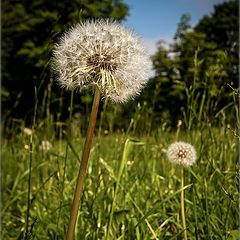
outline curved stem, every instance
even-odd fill
[[[86,138],[83,150],[81,163],[80,165],[78,177],[72,205],[70,220],[68,227],[67,236],[67,240],[72,240],[73,238],[76,222],[82,194],[83,190],[84,177],[85,177],[87,170],[88,160],[92,142],[95,127],[99,105],[100,99],[100,89],[96,86],[94,98],[88,127],[87,132]]]

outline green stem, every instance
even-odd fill
[[[73,200],[71,212],[70,221],[68,227],[67,236],[67,240],[72,240],[73,238],[76,222],[82,194],[83,190],[83,186],[84,178],[86,174],[88,162],[89,155],[93,137],[97,116],[99,106],[100,98],[100,90],[96,85],[94,100],[93,102],[91,114],[88,127],[87,132],[85,143],[83,150],[82,158],[79,170],[76,187]]]
[[[63,178],[61,184],[61,194],[60,201],[59,212],[57,220],[57,232],[58,232],[60,217],[61,219],[62,204],[63,206],[64,193],[65,181],[66,169],[68,153],[68,145],[67,143],[65,150],[64,162],[63,173]],[[72,91],[71,90],[70,106],[69,119],[71,123],[72,118],[73,106],[73,102],[74,92]],[[59,238],[58,237],[58,235],[55,235],[55,239]],[[61,132],[61,129],[60,130]]]
[[[184,188],[183,190],[184,186],[184,168],[182,165],[181,180],[181,190],[182,188],[181,193],[181,210],[182,220],[183,228],[184,240],[187,240],[187,234],[186,221],[185,214],[184,199]]]
[[[31,183],[32,167],[32,153],[33,149],[32,144],[32,138],[31,136],[30,145],[30,155],[29,168],[28,183],[28,187],[27,208],[26,221],[26,225],[25,240],[29,239],[29,224],[30,208],[31,203],[30,200]]]
[[[114,193],[111,209],[109,221],[108,226],[106,238],[106,240],[110,239],[109,238],[109,234],[112,223],[113,218],[113,214],[115,209],[116,195],[117,197],[118,190],[120,186],[120,182],[123,171],[126,164],[127,158],[128,148],[130,141],[128,138],[125,143],[124,148],[123,154],[120,166],[118,176],[116,182],[116,187]]]
[[[33,152],[33,133],[30,138],[30,142],[29,157],[30,157],[29,162],[29,167],[28,184],[28,188],[27,205],[26,221],[25,238],[24,238],[25,240],[29,239],[29,223],[30,213],[31,199],[30,201],[31,185],[32,170]],[[34,130],[35,128],[36,121],[37,107],[38,105],[37,90],[35,86],[35,102],[34,113],[32,129]]]
[[[102,124],[104,116],[106,112],[106,109],[108,101],[106,98],[103,105],[103,110],[101,112],[100,120],[99,123],[98,134],[98,138],[99,140],[102,132]]]

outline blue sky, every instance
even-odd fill
[[[169,43],[172,39],[174,34],[176,31],[180,18],[183,13],[189,13],[192,18],[191,23],[193,27],[204,15],[209,15],[213,12],[215,4],[225,2],[224,0],[123,0],[129,5],[130,15],[123,24],[133,29],[135,33],[139,35],[143,38],[143,42],[150,54],[154,53],[156,50],[156,42],[161,39],[162,39]]]

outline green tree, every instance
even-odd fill
[[[190,14],[184,13],[181,17],[177,27],[176,34],[175,32],[174,39],[176,40],[181,39],[184,35],[185,33],[191,29],[191,23],[190,25],[191,16]]]
[[[232,51],[232,49],[237,47],[236,38],[238,34],[236,27],[239,24],[236,22],[237,12],[237,3],[232,1],[215,6],[215,11],[210,18],[204,17],[195,28],[191,28],[189,14],[184,14],[181,18],[174,38],[174,42],[167,49],[160,44],[156,53],[152,58],[156,76],[151,80],[149,89],[150,93],[149,96],[153,96],[153,89],[159,88],[157,99],[154,104],[154,108],[159,109],[158,116],[154,119],[161,119],[165,121],[165,115],[170,116],[172,123],[176,124],[177,119],[182,118],[184,113],[185,118],[191,114],[198,120],[209,121],[216,121],[215,116],[220,116],[219,113],[223,114],[222,109],[227,106],[232,98],[228,84],[236,85],[236,80],[238,75],[236,70],[237,66],[233,64],[236,60]],[[223,14],[230,30],[226,35],[230,35],[228,39],[217,34],[217,29],[208,30],[215,27],[219,29],[223,20],[219,16],[221,8],[225,9]],[[215,25],[203,20],[207,18],[215,22]],[[205,25],[199,31],[202,21]],[[186,113],[186,109],[192,109],[191,112]],[[208,38],[211,34],[215,36],[215,41],[214,37]],[[144,100],[151,102],[151,99],[147,100]],[[210,28],[207,27],[210,23]],[[231,68],[228,67],[231,63]]]
[[[145,91],[145,101],[154,109],[153,114],[153,118],[156,123],[169,121],[171,118],[173,122],[177,121],[177,115],[175,114],[181,106],[181,102],[183,98],[182,92],[177,90],[179,89],[173,87],[180,77],[179,72],[179,67],[175,57],[175,53],[171,49],[167,49],[163,41],[159,41],[158,45],[158,49],[156,54],[152,56],[153,66],[156,76],[152,79],[151,79],[148,87]],[[151,126],[155,127],[154,125]]]
[[[204,16],[195,27],[194,30],[197,32],[205,33],[207,42],[214,43],[217,45],[217,48],[226,51],[229,59],[227,69],[227,74],[229,81],[231,80],[234,87],[238,87],[238,74],[239,70],[238,65],[239,41],[239,0],[231,0],[221,4],[215,5],[213,13],[209,16]]]
[[[34,87],[38,88],[38,96],[39,100],[43,98],[46,88],[53,77],[50,71],[50,62],[53,44],[64,31],[72,25],[84,19],[103,17],[121,20],[128,15],[128,6],[121,0],[102,0],[98,1],[92,0],[74,0],[70,1],[42,0],[31,1],[25,0],[20,1],[8,0],[3,0],[2,5],[2,91],[3,115],[21,118],[33,110],[34,104]],[[60,91],[53,87],[54,92]]]

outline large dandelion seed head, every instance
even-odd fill
[[[115,102],[124,102],[139,93],[144,85],[148,80],[151,68],[151,63],[149,58],[141,44],[140,38],[134,35],[132,31],[113,21],[105,20],[93,20],[78,24],[63,35],[58,44],[56,44],[53,56],[54,67],[58,74],[58,80],[59,84],[68,89],[72,89],[86,87],[90,85],[98,85],[104,97],[108,97]]]
[[[167,151],[167,154],[169,161],[175,164],[179,164],[187,167],[191,165],[196,162],[196,152],[194,147],[190,144],[183,142],[177,142],[170,145]]]

